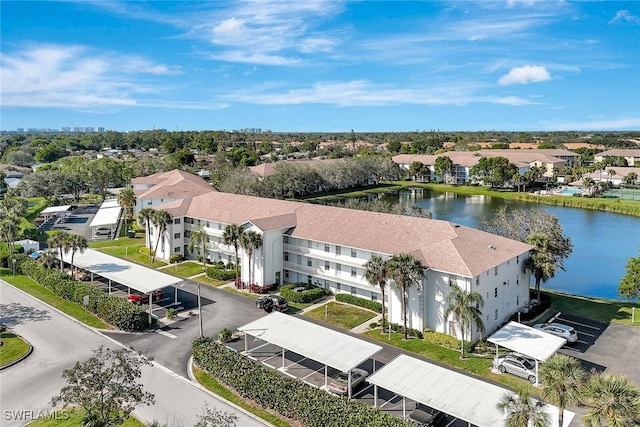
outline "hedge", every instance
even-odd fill
[[[325,289],[302,282],[284,285],[280,289],[280,295],[290,302],[299,303],[310,303],[320,299],[329,293]],[[299,288],[301,287],[306,289],[302,292],[293,291],[294,288]]]
[[[236,275],[235,269],[226,269],[217,265],[212,267],[208,267],[205,271],[208,278],[220,280],[230,280],[235,279]]]
[[[140,307],[127,301],[123,298],[107,294],[91,284],[75,280],[68,275],[55,269],[46,269],[35,260],[25,260],[21,266],[22,273],[41,285],[50,290],[62,298],[80,305],[84,305],[84,297],[88,295],[89,299],[86,309],[108,323],[122,330],[130,332],[143,331],[149,327],[148,314]]]
[[[349,294],[340,293],[335,296],[336,301],[345,303],[361,307],[374,311],[380,314],[382,310],[382,306],[381,302],[369,300]]]
[[[442,333],[434,331],[429,329],[425,329],[423,335],[424,340],[437,345],[454,350],[460,350],[460,340],[452,336]],[[475,344],[466,340],[464,343],[464,349],[466,353],[472,353],[475,349]]]
[[[230,350],[208,337],[198,337],[192,343],[193,358],[198,367],[208,372],[220,381],[233,389],[245,399],[255,401],[261,406],[275,411],[286,418],[295,420],[306,427],[319,427],[330,426],[411,427],[411,423],[384,413],[378,409],[359,401],[333,395],[293,378],[282,375],[258,362]]]

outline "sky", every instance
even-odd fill
[[[158,129],[177,130],[234,130],[256,128],[285,132],[516,131],[593,131],[640,130],[640,2],[636,1],[469,0],[449,1],[228,0],[224,1],[1,1],[0,41],[0,129],[98,127],[118,131]]]

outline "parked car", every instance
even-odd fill
[[[414,424],[425,426],[433,426],[435,425],[445,418],[445,414],[438,410],[422,405],[418,404],[414,410],[409,414],[409,420]]]
[[[288,303],[286,299],[278,295],[267,295],[259,297],[256,301],[256,308],[263,309],[268,312],[275,310],[282,312],[286,311],[288,308]]]
[[[328,386],[329,390],[335,394],[344,395],[348,394],[348,373],[342,371],[336,378],[332,379]],[[363,369],[355,368],[351,370],[351,389],[353,390],[364,381],[369,374],[369,372]]]
[[[495,357],[493,363],[495,368],[499,370],[502,373],[509,373],[526,379],[535,384],[536,380],[535,361],[516,353],[508,353],[504,355]]]
[[[559,323],[546,323],[538,324],[534,325],[534,328],[566,339],[570,343],[576,342],[578,338],[577,333],[573,327]]]
[[[147,294],[132,294],[128,296],[127,300],[130,302],[137,304],[148,304],[149,302],[149,295]],[[157,301],[163,298],[163,290],[153,291],[153,301]]]

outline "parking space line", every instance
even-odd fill
[[[352,394],[352,398],[357,398],[361,395],[363,395],[365,391],[366,391],[373,386],[372,385],[368,385],[368,386],[364,388],[359,392],[355,394]]]
[[[378,407],[380,408],[384,407],[386,405],[391,402],[391,401],[397,397],[399,397],[396,393],[392,398],[386,401],[381,405]]]
[[[582,344],[588,345],[590,343],[580,340],[575,341]]]
[[[569,319],[562,318],[558,318],[558,320],[561,320],[565,322],[570,323],[588,328],[599,331],[602,329],[600,328],[585,324],[569,320]]]
[[[318,373],[322,370],[325,368],[323,368],[322,367],[317,370],[313,370],[311,373],[301,379],[304,381],[305,380],[312,375],[316,373]]]
[[[591,337],[595,337],[595,335],[580,331],[578,331],[576,332],[580,335],[585,335]]]
[[[172,334],[165,331],[159,330],[161,329],[157,329],[154,331],[160,334],[169,338],[173,339],[177,338],[177,336]]]

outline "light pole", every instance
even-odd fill
[[[198,312],[199,320],[200,336],[203,337],[203,322],[202,318],[201,299],[201,285],[199,281],[198,283]]]
[[[15,275],[15,270],[17,259],[13,258],[12,261],[12,271],[14,277]]]

